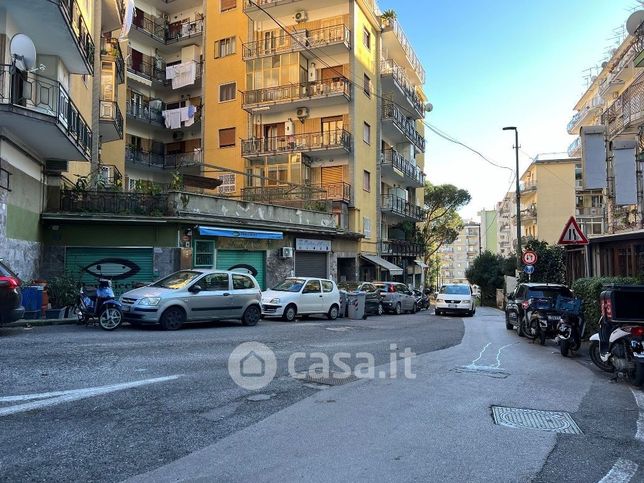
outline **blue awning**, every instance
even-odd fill
[[[268,239],[279,240],[283,239],[283,232],[264,231],[250,230],[200,226],[198,228],[200,236],[213,236],[233,238],[264,239]]]

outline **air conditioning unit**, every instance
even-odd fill
[[[303,123],[303,120],[309,117],[309,108],[307,107],[301,107],[296,109],[296,115]]]
[[[302,10],[295,13],[293,19],[298,23],[304,22],[308,20],[308,16],[307,12]]]
[[[282,247],[280,250],[280,257],[283,258],[293,258],[294,254],[294,248],[290,247]]]
[[[173,138],[173,140],[179,140],[183,139],[184,135],[184,132],[182,131],[175,131],[172,136]]]
[[[285,122],[285,135],[287,136],[291,136],[295,134],[295,128],[292,120],[290,119]]]

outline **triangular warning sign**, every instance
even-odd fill
[[[573,216],[569,220],[566,224],[562,233],[559,240],[558,244],[563,245],[585,245],[589,243],[587,238],[582,231]]]

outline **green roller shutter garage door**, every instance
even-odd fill
[[[265,288],[265,251],[222,250],[217,250],[216,255],[216,268],[220,270],[230,270],[250,273],[255,277],[263,291]]]
[[[66,249],[65,266],[66,273],[70,274],[73,278],[91,286],[96,284],[97,280],[101,275],[112,280],[112,286],[117,296],[133,288],[137,283],[149,283],[155,280],[153,269],[153,248],[92,248],[70,247]]]

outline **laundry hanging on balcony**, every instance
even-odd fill
[[[193,125],[195,121],[195,116],[197,112],[197,107],[192,105],[188,101],[186,106],[174,109],[164,110],[162,114],[165,120],[165,126],[170,129],[177,129],[183,126],[188,127]]]
[[[174,65],[166,66],[166,79],[172,81],[172,88],[175,89],[194,84],[196,79],[196,61],[190,61]]]

